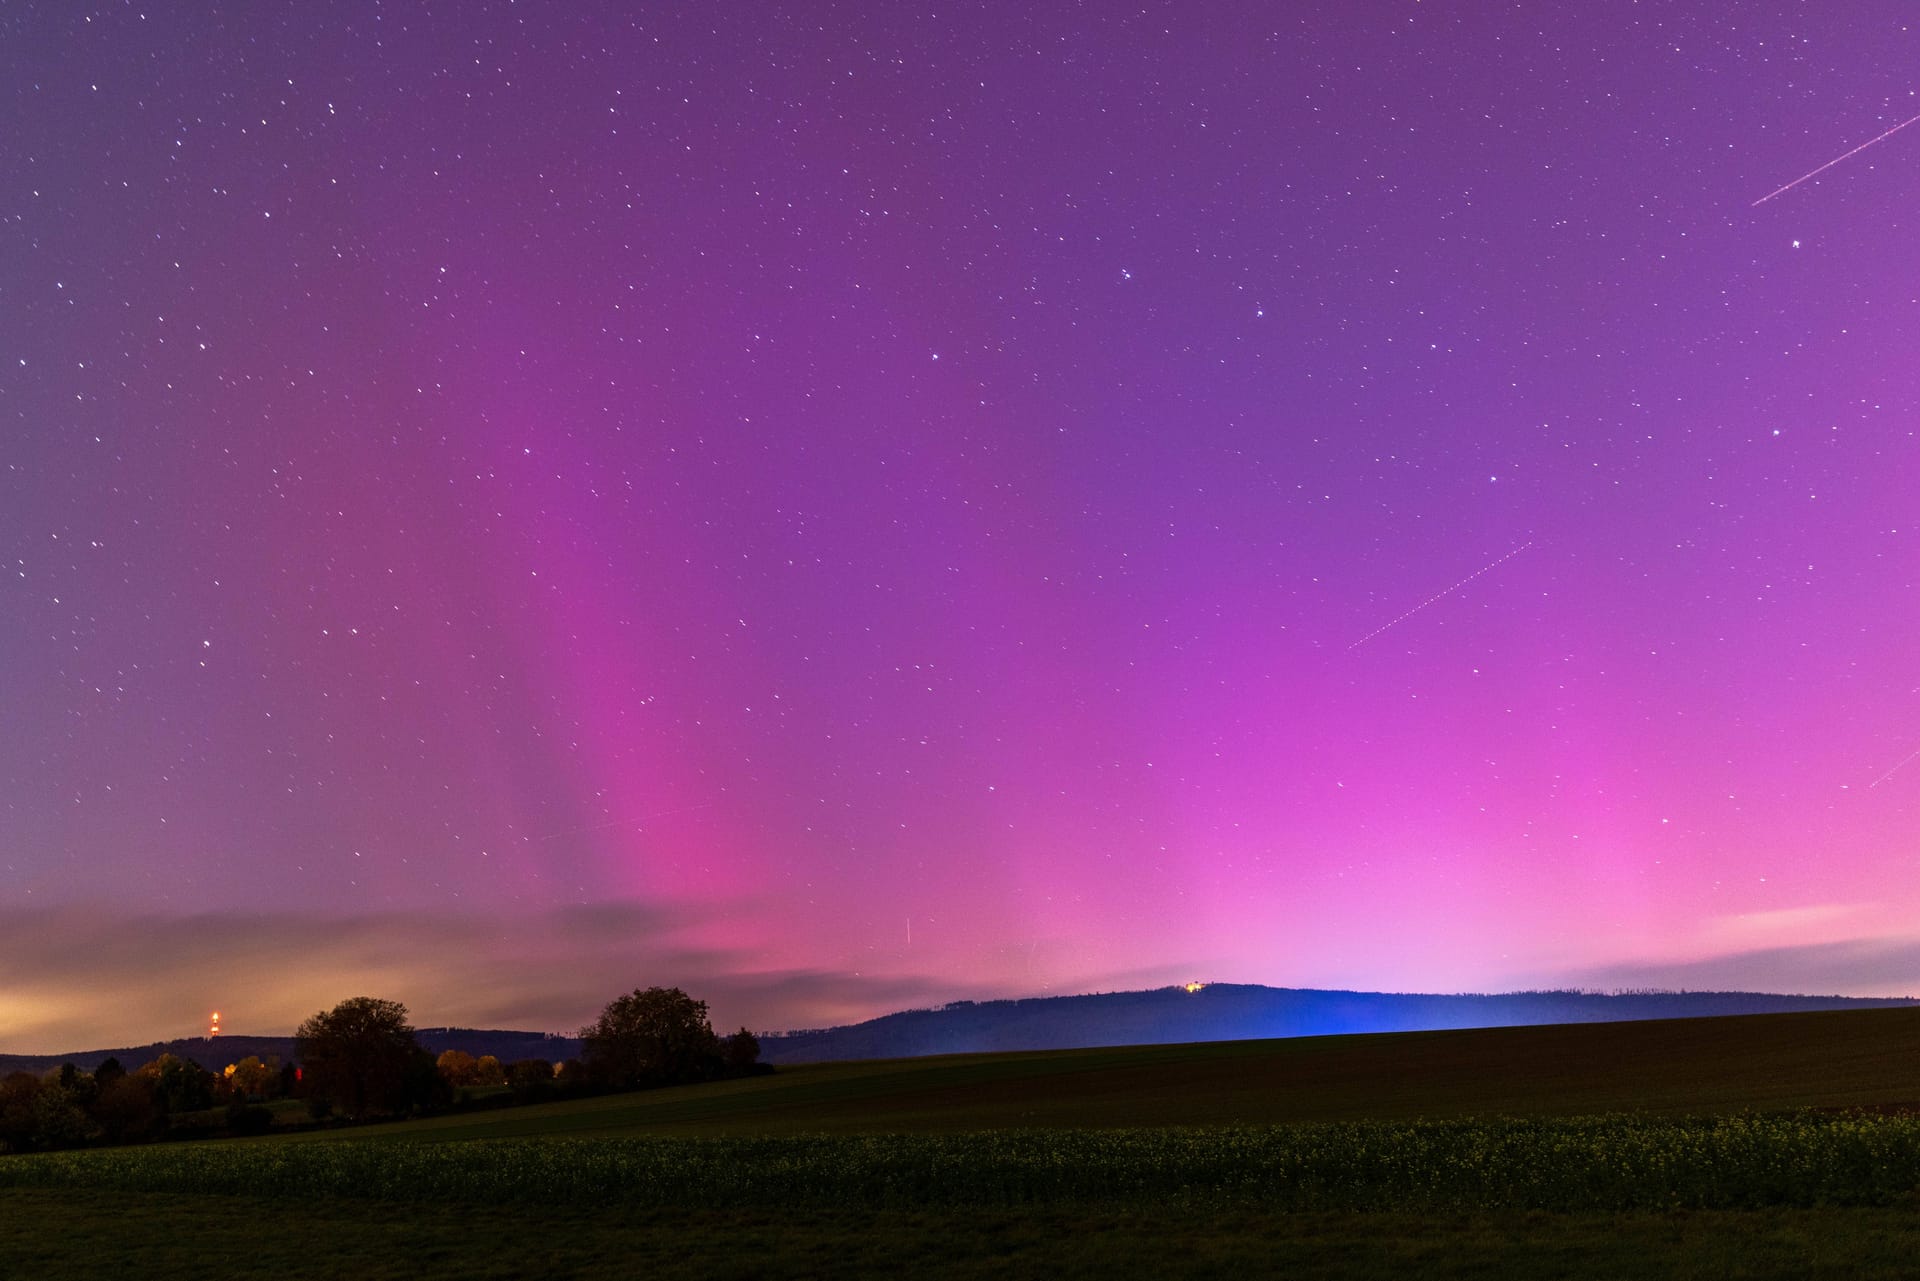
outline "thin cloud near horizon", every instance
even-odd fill
[[[1579,983],[1611,988],[1657,987],[1678,990],[1754,990],[1787,994],[1904,997],[1920,992],[1920,939],[1896,936],[1859,938],[1736,950],[1689,960],[1631,962],[1587,968],[1571,975]]]
[[[0,910],[0,1049],[16,1053],[63,1053],[109,1044],[135,1045],[199,1034],[216,1007],[229,1034],[282,1035],[313,1013],[356,994],[402,1001],[417,1026],[468,1026],[571,1032],[593,1017],[608,1000],[639,985],[680,986],[709,1003],[717,1027],[765,1030],[851,1021],[890,1009],[957,996],[951,983],[916,975],[872,975],[761,965],[750,951],[699,945],[683,917],[633,903],[554,909],[535,919],[393,913],[347,916],[217,913],[170,917],[75,907]]]
[[[750,949],[702,945],[689,915],[631,902],[555,908],[532,919],[388,912],[354,916],[218,913],[164,916],[82,907],[0,910],[0,1051],[51,1055],[199,1035],[211,1009],[221,1008],[228,1034],[285,1035],[308,1015],[355,994],[402,1000],[418,1026],[466,1026],[573,1032],[617,994],[644,985],[680,986],[710,1003],[716,1027],[779,1030],[840,1024],[959,999],[995,999],[1148,988],[1191,976],[1191,964],[1135,968],[1035,990],[1005,977],[962,986],[930,975],[769,966]],[[1545,981],[1586,987],[1764,991],[1791,994],[1902,996],[1920,989],[1920,940],[1894,937],[1739,950],[1678,962],[1628,962],[1584,968]],[[1224,979],[1296,987],[1282,974]]]

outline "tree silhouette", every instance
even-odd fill
[[[718,1040],[709,1023],[706,1002],[695,1000],[678,988],[653,987],[632,992],[609,1003],[595,1022],[581,1029],[583,1063],[591,1081],[620,1088],[698,1081],[717,1075],[720,1061]]]
[[[305,1072],[305,1081],[314,1096],[327,1100],[349,1117],[360,1118],[372,1110],[388,1110],[404,1102],[411,1061],[418,1050],[414,1029],[408,1024],[406,1006],[396,1002],[356,996],[305,1020],[296,1031],[295,1052]]]
[[[760,1051],[759,1041],[743,1026],[739,1031],[727,1038],[724,1044],[724,1055],[728,1072],[737,1075],[746,1075],[754,1070]]]

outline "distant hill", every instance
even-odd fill
[[[1180,987],[1104,994],[954,1003],[935,1009],[906,1011],[843,1027],[761,1035],[762,1058],[772,1064],[1022,1050],[1043,1050],[1366,1033],[1603,1022],[1907,1006],[1918,1003],[1912,998],[1855,998],[1732,992],[1657,992],[1609,994],[1562,990],[1485,995],[1425,995],[1276,988],[1255,985],[1211,984],[1192,992]]]
[[[1556,990],[1486,995],[1429,995],[1276,988],[1257,985],[1209,984],[1192,991],[1179,987],[1117,993],[953,1003],[934,1009],[903,1011],[844,1027],[760,1034],[761,1058],[770,1063],[820,1062],[949,1054],[1223,1041],[1343,1034],[1589,1023],[1893,1007],[1920,1005],[1914,998],[1857,998],[1734,992],[1656,992],[1602,993]],[[89,1071],[110,1056],[129,1069],[169,1052],[215,1070],[248,1055],[291,1062],[294,1038],[226,1035],[42,1056],[0,1054],[0,1075],[14,1071],[42,1072],[67,1062]],[[430,1027],[417,1032],[422,1045],[436,1054],[448,1048],[493,1055],[505,1063],[533,1057],[558,1062],[580,1054],[579,1039],[547,1033]]]
[[[1007,1128],[1264,1125],[1340,1121],[1580,1116],[1628,1112],[1671,1117],[1854,1107],[1920,1115],[1920,1008],[1535,1026],[1045,1051],[799,1065],[742,1081],[654,1090],[526,1108],[477,1111],[382,1127],[392,1138],[497,1139],[972,1133]],[[367,1131],[345,1128],[315,1138],[349,1140]],[[1471,1274],[1490,1277],[1514,1270],[1485,1269]]]
[[[293,1058],[294,1038],[223,1034],[217,1038],[195,1037],[138,1046],[45,1055],[0,1054],[0,1075],[16,1071],[39,1073],[71,1061],[80,1069],[90,1071],[111,1056],[130,1070],[169,1052],[216,1071],[249,1055],[289,1063]],[[490,1053],[505,1063],[533,1057],[558,1062],[579,1055],[580,1045],[578,1038],[535,1032],[484,1029],[428,1028],[416,1030],[420,1045],[436,1054],[448,1049],[460,1049],[479,1057]]]

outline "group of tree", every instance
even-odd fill
[[[502,1064],[498,1058],[450,1048],[436,1057],[420,1045],[404,1004],[368,997],[354,997],[304,1020],[294,1036],[295,1064],[280,1065],[249,1056],[217,1073],[168,1053],[130,1073],[110,1058],[89,1074],[69,1064],[39,1077],[22,1071],[0,1080],[0,1151],[25,1151],[217,1133],[260,1133],[274,1123],[268,1104],[283,1097],[304,1099],[306,1119],[314,1122],[423,1114],[460,1106],[500,1106],[601,1092],[693,1083],[769,1070],[758,1064],[758,1041],[744,1029],[724,1039],[713,1033],[706,1004],[677,989],[643,988],[613,1000],[583,1032],[582,1058],[558,1063],[536,1058]]]
[[[321,1104],[350,1119],[443,1107],[461,1093],[506,1086],[506,1101],[529,1101],[589,1093],[695,1083],[760,1071],[758,1041],[744,1028],[723,1040],[711,1027],[707,1004],[674,987],[638,989],[609,1003],[596,1021],[581,1030],[582,1057],[557,1064],[538,1058],[502,1065],[497,1058],[448,1049],[436,1059],[420,1048],[403,1004],[370,998],[354,998],[305,1020],[295,1035],[296,1056],[306,1074],[306,1091]]]
[[[436,1070],[454,1088],[497,1087],[506,1085],[506,1070],[498,1058],[492,1055],[474,1056],[464,1050],[450,1049],[440,1054],[436,1060]]]
[[[173,1054],[164,1054],[130,1072],[111,1056],[89,1073],[69,1063],[40,1075],[17,1071],[0,1080],[0,1151],[29,1151],[77,1146],[92,1142],[116,1143],[205,1132],[256,1133],[271,1123],[271,1113],[262,1105],[296,1089],[299,1073],[290,1065],[282,1067],[249,1055],[217,1075]]]

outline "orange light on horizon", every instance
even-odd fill
[[[1197,981],[1189,982],[1184,985],[1184,990],[1190,994],[1197,993],[1203,989],[1205,984]]]

